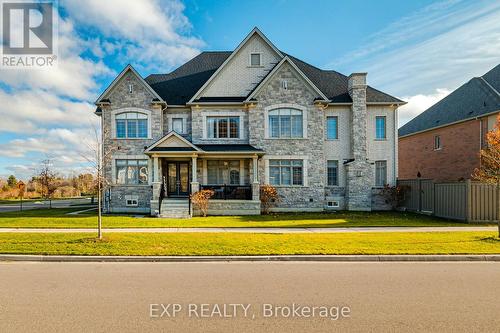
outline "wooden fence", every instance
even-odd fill
[[[436,183],[429,179],[410,179],[408,180],[398,180],[398,185],[407,187],[401,207],[406,208],[407,210],[434,215],[440,217],[470,222],[494,222],[498,220],[499,196],[497,186],[472,181],[456,182]]]

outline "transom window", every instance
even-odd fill
[[[254,67],[261,66],[261,54],[259,53],[251,53],[250,56],[250,66],[256,66]]]
[[[280,109],[276,109],[269,111],[269,138],[303,138],[303,113],[301,110],[286,108],[282,108]]]
[[[303,185],[303,174],[304,176],[303,167],[303,160],[269,160],[269,179],[271,185],[296,185],[300,186]]]
[[[148,118],[146,114],[135,112],[119,113],[115,118],[116,124],[116,138],[148,138]]]
[[[387,161],[383,160],[384,161],[376,161],[375,164],[375,182],[376,186],[380,186],[381,187],[387,184]]]
[[[338,139],[338,117],[336,116],[328,116],[327,119],[327,139],[332,140]]]
[[[148,164],[147,160],[137,160],[118,159],[116,162],[116,184],[135,185],[142,185],[148,183]]]
[[[386,117],[384,116],[377,116],[376,119],[376,139],[385,139],[386,137]]]
[[[208,138],[239,138],[240,130],[240,117],[207,117],[207,134]]]
[[[227,184],[232,185],[240,185],[240,160],[231,160],[227,161],[221,160],[207,160],[207,180],[209,185],[223,185]]]
[[[338,186],[338,161],[336,160],[328,160],[327,163],[327,185],[330,186]]]

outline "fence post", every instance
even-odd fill
[[[472,219],[472,183],[470,179],[467,179],[466,182],[466,222],[470,223]]]
[[[422,191],[421,180],[422,179],[418,178],[418,191],[419,195],[418,196],[418,211],[421,212],[422,212]]]

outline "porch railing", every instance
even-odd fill
[[[252,200],[252,189],[251,185],[202,185],[199,187],[203,190],[209,189],[214,191],[215,193],[211,199],[230,200]]]

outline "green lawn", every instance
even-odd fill
[[[103,223],[103,228],[154,227],[367,227],[400,226],[416,227],[421,226],[471,226],[467,224],[411,213],[389,212],[372,212],[368,213],[356,212],[335,212],[333,213],[307,213],[281,214],[254,216],[227,216],[195,217],[191,219],[163,219],[148,217],[138,218],[130,215],[126,216],[112,215],[104,216]],[[92,228],[96,226],[95,211],[80,215],[66,215],[66,213],[83,209],[82,208],[54,209],[42,209],[19,212],[0,213],[0,227],[51,228]]]
[[[327,234],[282,234],[196,233],[161,234],[121,233],[105,234],[104,240],[98,241],[94,236],[87,234],[22,234],[0,233],[0,253],[9,254],[46,254],[93,255],[270,255],[299,254],[496,254],[500,253],[500,241],[496,236],[496,232],[435,232],[433,233],[371,233]]]

